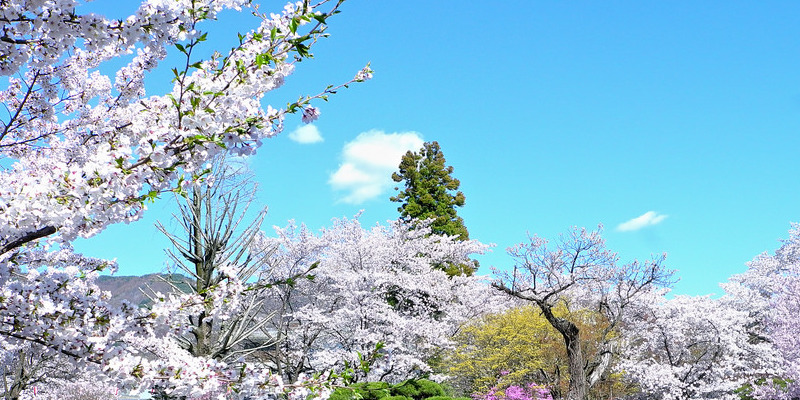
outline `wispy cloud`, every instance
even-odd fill
[[[302,125],[297,128],[288,135],[291,140],[301,144],[311,144],[318,143],[324,141],[324,140],[320,133],[318,128],[312,124],[305,124],[307,125]]]
[[[668,217],[666,215],[657,213],[653,211],[648,211],[642,215],[622,223],[617,226],[617,230],[622,232],[639,230],[646,227],[655,225],[661,222]]]
[[[331,174],[328,182],[333,189],[346,192],[339,201],[352,204],[360,204],[366,201],[377,197],[389,190],[394,185],[390,175],[397,169],[403,155],[409,150],[416,151],[420,149],[424,142],[420,134],[415,132],[387,133],[377,130],[373,130],[359,134],[353,141],[346,143],[342,151],[342,163],[337,171]]]

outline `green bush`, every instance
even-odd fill
[[[419,394],[419,388],[415,385],[413,381],[405,381],[392,388],[392,392],[394,395],[398,395],[414,399],[416,400]]]
[[[329,400],[355,400],[354,392],[352,389],[344,388],[338,388],[333,391],[329,397]]]
[[[355,400],[359,399],[364,400],[381,400],[389,396],[391,387],[387,382],[365,382],[354,384],[348,388],[339,388],[333,391],[333,392],[329,398],[331,400]]]
[[[395,385],[391,385],[385,382],[364,382],[354,384],[348,388],[339,388],[333,391],[329,400],[455,400],[448,396],[447,398],[445,389],[438,383],[425,379],[419,379],[417,380],[407,380]],[[472,400],[467,398],[460,398],[457,400]]]
[[[446,392],[442,385],[432,381],[424,379],[421,379],[416,381],[420,389],[419,390],[420,399],[422,400],[431,397],[442,397],[446,396]]]
[[[423,400],[432,397],[441,397],[446,395],[444,388],[438,383],[425,379],[419,379],[417,380],[407,380],[395,386],[392,390],[392,394],[395,394],[409,397],[415,400]]]
[[[408,397],[397,395],[392,395],[385,397],[381,400],[414,400]]]
[[[360,394],[361,392],[363,400],[375,400],[382,399],[390,395],[390,385],[385,382],[365,382],[359,392]]]

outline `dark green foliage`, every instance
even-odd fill
[[[409,151],[403,157],[399,166],[399,172],[393,173],[392,178],[395,182],[405,182],[405,188],[389,200],[403,204],[397,209],[401,214],[401,218],[407,221],[415,219],[435,219],[431,226],[433,233],[457,236],[462,240],[469,240],[469,235],[462,218],[458,216],[455,207],[462,207],[465,203],[465,195],[458,190],[460,184],[459,180],[452,177],[453,166],[445,166],[445,158],[437,142],[425,142],[423,148],[417,153]]]
[[[329,400],[351,400],[355,398],[354,391],[344,388],[338,388],[333,391],[329,397]]]
[[[439,383],[424,379],[407,380],[395,385],[391,385],[384,382],[372,382],[358,383],[354,384],[348,388],[340,388],[335,390],[328,400],[426,400],[430,398],[437,400],[453,400],[449,397],[447,397],[444,389]]]
[[[432,397],[441,397],[446,396],[446,392],[444,388],[438,383],[425,379],[421,379],[413,381],[419,389],[419,398],[426,399]]]
[[[409,397],[415,400],[423,400],[430,397],[441,396],[445,396],[445,391],[439,383],[424,379],[420,379],[416,380],[408,380],[396,385],[393,389],[393,394]]]
[[[391,386],[385,382],[365,382],[363,383],[356,383],[347,388],[339,388],[334,391],[329,398],[329,400],[354,400],[358,399],[365,400],[376,400],[388,398]]]
[[[362,398],[366,398],[365,394],[369,394],[370,398],[375,400],[380,399],[387,398],[390,394],[390,385],[385,382],[367,382],[362,384],[362,388],[360,393],[362,394]]]
[[[457,236],[459,240],[469,240],[469,234],[461,217],[457,215],[456,207],[463,207],[465,203],[465,196],[459,189],[460,181],[452,177],[453,167],[445,165],[446,161],[438,143],[434,141],[425,143],[423,147],[417,152],[408,151],[403,157],[399,166],[399,171],[392,174],[392,178],[396,183],[404,182],[404,188],[395,187],[400,192],[395,196],[390,197],[391,201],[401,203],[398,209],[402,220],[408,222],[419,220],[433,219],[431,226],[432,233],[453,236]],[[451,275],[471,275],[478,265],[454,264],[437,266]]]
[[[347,388],[339,388],[334,391],[329,398],[329,400],[354,400],[358,399],[365,400],[377,400],[386,398],[389,394],[391,386],[385,382],[365,382],[363,383],[356,383]]]

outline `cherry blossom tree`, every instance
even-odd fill
[[[640,387],[642,394],[639,398],[660,399],[693,399],[697,398],[738,399],[737,390],[770,371],[771,347],[767,342],[752,339],[748,330],[751,320],[748,312],[731,307],[730,298],[713,299],[707,296],[703,297],[678,296],[668,299],[660,293],[650,293],[647,299],[640,299],[635,307],[635,315],[623,324],[624,350],[623,360],[617,367],[624,372],[625,377]]]
[[[312,267],[313,279],[300,279],[292,286],[276,287],[274,302],[278,307],[278,316],[265,332],[280,344],[272,351],[264,354],[264,361],[278,369],[288,379],[306,371],[333,369],[341,372],[348,365],[355,368],[353,379],[397,381],[429,372],[427,360],[453,344],[451,338],[467,320],[482,313],[497,311],[505,302],[476,277],[449,276],[434,267],[445,262],[466,262],[471,254],[483,251],[485,246],[475,241],[461,241],[456,237],[431,234],[428,224],[412,226],[398,221],[368,229],[363,228],[357,219],[334,220],[333,226],[316,235],[303,226],[290,225],[277,231],[277,237],[264,237],[261,246],[265,248],[279,248],[266,267],[269,272],[293,276]],[[371,363],[371,369],[358,369],[363,363]]]
[[[52,381],[38,389],[35,394],[30,389],[20,398],[26,400],[119,400],[119,389],[111,382],[95,375],[91,377],[83,377],[82,379],[64,380],[58,380]]]
[[[170,188],[183,176],[186,182],[201,175],[205,161],[223,151],[252,155],[263,139],[279,134],[285,114],[302,111],[305,121],[313,120],[319,113],[309,102],[315,98],[323,98],[338,89],[330,86],[317,95],[301,97],[282,110],[260,104],[266,93],[282,85],[293,70],[296,62],[309,56],[310,46],[324,35],[328,17],[338,10],[341,0],[324,9],[328,1],[312,6],[307,1],[288,4],[280,14],[256,14],[262,21],[258,28],[241,36],[240,43],[227,54],[215,53],[205,61],[192,56],[207,38],[201,23],[214,18],[222,9],[239,9],[250,5],[246,0],[145,1],[135,14],[123,20],[111,20],[92,13],[76,14],[76,0],[50,1],[6,1],[0,13],[2,57],[0,61],[0,76],[6,76],[7,88],[0,93],[6,112],[0,124],[0,154],[6,166],[0,175],[0,254],[5,254],[33,240],[53,234],[55,240],[68,241],[77,236],[91,236],[111,223],[136,220],[145,208],[145,201]],[[158,66],[172,46],[185,58],[181,66],[173,69],[174,81],[171,91],[163,95],[145,96],[144,75]],[[131,53],[135,56],[111,78],[99,72],[98,68],[108,62],[122,59]],[[349,82],[366,80],[371,74],[367,67]]]
[[[189,328],[183,321],[203,307],[202,299],[159,297],[153,309],[142,312],[128,305],[115,310],[94,282],[99,272],[115,269],[115,263],[81,256],[71,251],[70,240],[93,236],[110,224],[138,220],[150,201],[167,191],[183,192],[207,177],[206,162],[221,153],[252,155],[264,139],[280,133],[285,114],[301,112],[306,123],[320,115],[311,100],[324,99],[346,84],[368,80],[372,73],[367,66],[343,85],[323,87],[318,94],[303,96],[281,108],[261,105],[265,95],[283,84],[298,62],[310,56],[310,48],[324,35],[329,17],[337,12],[343,0],[289,3],[280,13],[262,13],[247,0],[145,1],[134,14],[119,21],[81,10],[82,2],[75,0],[34,1],[8,0],[0,8],[0,78],[4,88],[0,92],[4,111],[0,113],[0,338],[14,345],[27,342],[41,346],[47,354],[61,354],[103,370],[126,386],[161,387],[180,396],[224,392],[233,386],[242,394],[268,386],[283,394],[282,383],[268,372],[243,368],[233,371],[222,361],[206,362],[195,357],[167,338],[182,336]],[[203,61],[195,56],[207,37],[202,25],[225,9],[243,10],[248,7],[261,22],[255,30],[242,34],[238,45],[225,54],[216,52]],[[144,77],[161,63],[170,48],[184,59],[174,70],[173,86],[166,94],[146,95]],[[112,77],[101,72],[104,66],[124,64]]]
[[[752,395],[759,398],[790,399],[800,397],[800,367],[800,349],[797,337],[797,328],[800,324],[800,300],[798,296],[800,285],[800,224],[792,224],[788,239],[782,241],[781,247],[773,254],[763,253],[749,262],[747,272],[734,276],[722,286],[726,291],[732,307],[748,313],[749,320],[746,326],[750,341],[769,344],[773,352],[761,355],[761,359],[771,367],[762,373],[750,385]]]
[[[65,357],[55,354],[48,354],[40,346],[29,343],[15,344],[0,340],[0,397],[4,400],[17,400],[27,390],[38,385],[40,386],[54,380],[75,378],[75,369]]]
[[[734,398],[792,399],[800,396],[798,361],[800,356],[797,328],[800,324],[800,302],[797,294],[800,289],[800,226],[793,224],[789,237],[774,254],[763,253],[749,263],[747,271],[732,277],[722,286],[727,293],[720,298],[678,296],[669,300],[657,293],[641,299],[634,308],[636,317],[628,320],[623,326],[626,348],[624,360],[619,367],[634,381],[644,389],[645,397],[662,399],[683,398]]]
[[[796,275],[800,270],[796,269],[798,265],[796,257],[792,267],[794,276],[777,280],[784,282],[774,293],[775,297],[772,302],[772,310],[766,321],[770,333],[769,338],[780,358],[780,373],[773,374],[773,379],[765,380],[765,384],[755,392],[763,398],[795,399],[800,397],[800,359],[800,334],[798,330],[800,326],[800,276]],[[780,379],[774,379],[777,374]],[[796,235],[792,240],[796,240]]]
[[[512,271],[496,271],[498,279],[492,285],[509,295],[532,303],[538,307],[547,321],[562,335],[568,358],[569,382],[566,398],[570,400],[582,400],[587,398],[587,390],[599,381],[608,372],[619,336],[616,332],[621,324],[628,316],[632,303],[639,297],[660,286],[669,284],[671,273],[662,266],[663,257],[641,263],[636,261],[619,266],[617,255],[607,250],[599,230],[590,232],[585,229],[575,229],[560,238],[552,248],[545,239],[533,236],[528,243],[523,243],[509,249],[509,253],[517,262]],[[568,311],[594,310],[605,319],[603,332],[599,337],[599,352],[590,360],[584,355],[582,343],[584,339],[577,324],[566,315],[557,315],[553,310],[562,303]]]
[[[176,270],[182,278],[174,282],[170,279],[176,274],[168,274],[164,279],[173,286],[171,292],[166,294],[170,301],[199,304],[186,314],[186,334],[172,336],[179,346],[198,359],[223,362],[228,370],[236,370],[247,366],[252,354],[275,345],[272,341],[259,341],[258,331],[270,322],[272,314],[267,303],[269,291],[299,277],[278,278],[264,270],[255,278],[275,249],[251,246],[259,236],[261,223],[266,214],[266,207],[252,217],[247,212],[255,197],[256,185],[252,183],[253,177],[244,164],[219,159],[211,165],[212,174],[204,181],[191,187],[184,195],[176,196],[180,204],[179,214],[175,216],[179,229],[177,233],[169,232],[163,224],[158,224],[159,229],[167,235],[174,247],[167,252]],[[153,300],[157,300],[165,295],[156,294]],[[299,379],[299,375],[293,377],[293,381]],[[309,271],[300,271],[301,276]]]

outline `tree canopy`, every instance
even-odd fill
[[[278,392],[305,392],[320,385],[310,377],[288,387],[265,369],[231,367],[224,361],[194,356],[208,349],[189,352],[172,340],[188,332],[201,334],[204,320],[189,327],[189,316],[203,313],[206,300],[219,303],[213,311],[235,309],[225,290],[240,291],[247,289],[236,273],[215,283],[211,268],[202,268],[213,278],[201,280],[214,286],[215,299],[201,293],[157,297],[150,310],[112,306],[96,282],[100,271],[114,270],[116,263],[75,254],[70,243],[78,237],[88,238],[117,223],[127,223],[141,218],[149,202],[168,192],[184,193],[191,188],[213,183],[206,164],[221,154],[252,155],[266,139],[281,133],[286,114],[302,114],[303,122],[312,122],[320,113],[311,103],[325,99],[344,86],[371,78],[368,66],[340,85],[330,85],[277,107],[264,104],[265,96],[288,80],[297,62],[312,57],[311,47],[326,35],[328,20],[345,0],[289,3],[278,13],[262,13],[257,3],[243,0],[143,1],[134,14],[117,19],[91,12],[83,1],[39,1],[3,0],[0,9],[0,98],[4,111],[0,113],[0,298],[0,361],[7,353],[35,343],[44,357],[63,356],[86,368],[86,377],[101,371],[127,389],[167,391],[173,398],[224,395],[230,389],[244,399],[268,387]],[[224,11],[242,11],[256,22],[254,29],[238,34],[238,44],[223,53],[208,48],[205,24]],[[161,65],[172,70],[173,82],[158,93],[144,90]],[[167,58],[168,51],[177,51],[174,57]],[[246,314],[242,311],[217,317]]]
[[[398,172],[393,173],[392,178],[396,183],[404,182],[405,187],[396,194],[389,199],[402,204],[398,209],[402,219],[407,222],[416,219],[435,219],[431,225],[432,233],[456,236],[461,240],[469,240],[469,234],[461,217],[457,215],[456,207],[463,207],[465,203],[465,196],[459,189],[461,181],[451,176],[455,168],[446,165],[446,160],[437,141],[425,142],[419,152],[408,151],[402,158]]]
[[[569,380],[568,359],[561,334],[553,328],[535,305],[528,304],[508,309],[501,313],[489,314],[464,326],[455,338],[456,346],[443,357],[439,370],[450,378],[446,382],[458,392],[465,394],[490,392],[493,388],[504,389],[513,385],[524,387],[532,383],[546,386],[554,398],[560,398],[567,390]],[[554,307],[555,315],[573,320],[579,328],[584,339],[582,353],[594,356],[601,350],[599,346],[607,324],[600,313],[588,310],[577,310],[570,312],[566,302],[561,302]],[[630,391],[619,373],[608,373],[588,392],[592,398],[608,398],[613,393],[619,394]]]
[[[615,331],[630,313],[630,304],[652,290],[671,284],[671,271],[663,267],[664,256],[643,262],[634,261],[624,265],[619,265],[617,255],[607,250],[599,229],[593,232],[575,228],[567,235],[562,235],[553,246],[547,240],[534,236],[530,238],[530,243],[522,243],[509,249],[509,253],[517,262],[512,271],[497,271],[498,280],[493,283],[495,287],[516,298],[527,301],[536,306],[550,325],[561,334],[568,359],[569,385],[564,398],[571,400],[582,400],[587,398],[588,390],[597,384],[607,372],[612,363],[613,348],[619,344],[619,338]],[[586,337],[575,314],[559,315],[556,311],[559,304],[565,304],[568,310],[594,310],[603,320],[604,329],[597,338],[598,351],[593,355],[583,353]]]
[[[392,173],[392,179],[396,182],[405,182],[403,190],[398,187],[399,193],[389,199],[402,204],[398,208],[401,220],[414,226],[416,220],[433,220],[429,225],[432,234],[453,236],[462,241],[469,240],[469,234],[461,217],[457,215],[456,207],[462,207],[465,203],[465,196],[459,189],[460,181],[452,176],[454,168],[446,165],[446,160],[437,141],[425,142],[419,152],[408,151],[402,158],[398,172]],[[478,267],[478,262],[472,259],[469,263],[445,264],[434,267],[446,272],[448,276],[461,275],[471,275]]]
[[[470,255],[483,251],[485,246],[475,241],[464,241],[432,234],[424,223],[413,228],[397,220],[389,226],[362,227],[358,220],[341,219],[318,234],[293,224],[281,229],[276,228],[276,237],[264,237],[254,245],[264,249],[278,249],[264,266],[264,270],[278,277],[299,275],[314,264],[313,279],[298,280],[295,285],[275,287],[271,294],[276,314],[265,331],[281,341],[264,356],[265,362],[292,381],[302,373],[330,370],[346,371],[345,364],[360,365],[362,360],[375,360],[370,369],[355,371],[352,378],[359,381],[370,380],[397,382],[426,373],[429,369],[427,361],[442,350],[452,346],[451,339],[463,324],[485,312],[491,312],[502,308],[502,297],[494,294],[476,277],[460,276],[448,278],[445,272],[436,269],[437,265],[456,265],[468,262]]]

